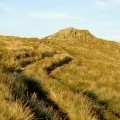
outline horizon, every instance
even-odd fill
[[[29,0],[29,2],[26,0],[17,1],[19,0],[14,0],[11,2],[7,0],[1,0],[0,3],[0,13],[1,17],[0,24],[0,35],[14,36],[25,37],[29,38],[32,37],[42,38],[48,36],[65,28],[71,27],[79,29],[86,29],[88,30],[97,37],[109,40],[120,42],[120,23],[119,25],[120,18],[119,14],[120,10],[120,1],[118,0],[93,0],[90,2],[89,0],[85,1],[79,0],[74,1],[64,0],[51,0],[49,1]]]

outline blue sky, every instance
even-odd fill
[[[68,27],[74,27],[80,29],[88,29],[96,36],[108,39],[120,41],[120,0],[0,0],[0,34],[7,35],[12,35],[28,37],[43,37],[58,31],[61,29]]]

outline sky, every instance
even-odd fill
[[[52,34],[60,30],[65,28],[72,27],[79,29],[87,29],[93,34],[98,37],[104,38],[110,40],[115,40],[120,42],[120,0],[0,0],[0,34],[3,35],[8,35],[26,37],[37,37],[41,38],[48,35]]]

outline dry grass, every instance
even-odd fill
[[[53,119],[63,119],[62,114],[65,116],[66,114],[66,119],[77,120],[119,120],[120,118],[120,78],[120,44],[115,42],[111,42],[102,40],[95,37],[85,30],[81,31],[71,28],[67,29],[41,40],[35,39],[29,39],[14,37],[8,37],[0,36],[0,70],[1,68],[0,76],[4,76],[2,81],[1,80],[0,89],[2,94],[0,94],[1,104],[0,109],[4,109],[3,113],[1,112],[3,117],[6,117],[5,112],[7,112],[7,116],[14,116],[16,120],[23,116],[27,120],[30,116],[32,120],[33,114],[38,117]],[[20,100],[15,100],[7,102],[6,100],[11,98],[13,90],[15,96],[20,96],[24,102],[20,102]],[[63,113],[59,113],[57,109],[53,109],[54,105],[47,102],[50,100],[54,102],[54,104],[58,104],[60,111]],[[44,95],[40,99],[41,90]],[[11,85],[15,85],[14,89],[11,90]],[[13,111],[9,113],[9,109],[15,111],[13,115]],[[21,114],[17,116],[19,110]],[[34,109],[34,112],[30,111]],[[3,82],[4,80],[7,82]],[[25,94],[27,90],[27,94]],[[25,105],[27,102],[27,106]]]
[[[18,120],[22,119],[27,120],[32,120],[34,119],[34,115],[29,107],[25,106],[20,99],[12,100],[15,98],[12,95],[12,90],[11,88],[15,79],[12,75],[8,75],[1,72],[0,73],[0,78],[1,76],[0,81],[0,119],[3,120]]]

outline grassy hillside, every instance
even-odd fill
[[[32,38],[24,38],[4,36],[0,36],[0,94],[0,103],[1,101],[0,110],[0,118],[4,118],[4,120],[33,120],[38,119],[49,120],[120,120],[120,44],[116,42],[108,41],[100,39],[91,34],[88,30],[80,30],[72,28],[67,28],[56,33],[52,35],[42,39]]]

